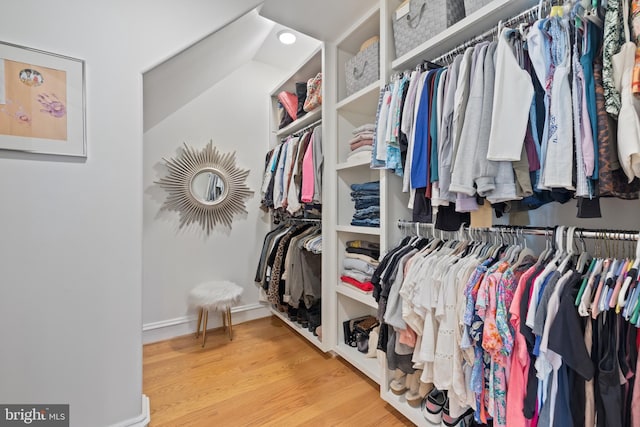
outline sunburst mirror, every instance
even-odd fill
[[[194,223],[199,223],[208,235],[217,224],[223,224],[230,228],[235,215],[247,212],[245,208],[245,199],[249,198],[254,194],[245,184],[246,179],[249,174],[249,170],[241,170],[236,166],[235,157],[235,152],[222,154],[216,149],[211,140],[202,150],[198,150],[185,144],[180,154],[174,158],[168,159],[163,158],[169,171],[167,175],[156,182],[169,193],[164,205],[165,208],[178,211],[180,216],[180,227]]]

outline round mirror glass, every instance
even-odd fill
[[[204,170],[197,173],[193,178],[190,185],[190,189],[193,196],[198,201],[205,204],[216,204],[223,200],[226,194],[226,189],[225,182],[221,175],[211,170]]]

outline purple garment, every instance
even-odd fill
[[[537,155],[536,145],[532,135],[531,129],[531,125],[529,124],[525,135],[525,139],[524,143],[528,161],[529,165],[529,172],[533,172],[539,170],[541,166],[538,154]]]

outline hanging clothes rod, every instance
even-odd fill
[[[307,130],[315,128],[318,125],[322,123],[322,119],[319,119],[303,128],[299,130],[292,134],[294,136],[300,136],[306,132]]]
[[[295,218],[294,217],[290,218],[283,219],[280,221],[287,223],[321,223],[322,219],[308,218]]]
[[[531,23],[538,19],[540,9],[540,5],[536,5],[505,21],[501,22],[496,26],[489,30],[457,46],[444,54],[433,60],[429,63],[441,64],[442,62],[449,64],[457,54],[461,53],[468,48],[484,41],[490,38],[495,38],[498,32],[498,28],[504,26],[510,26],[521,23]],[[553,2],[548,0],[543,2],[542,9],[544,10],[552,6]]]
[[[462,231],[500,233],[505,233],[523,235],[544,236],[548,237],[552,236],[557,227],[539,227],[508,225],[495,225],[497,226],[476,228],[468,227],[464,227]],[[595,239],[619,240],[634,241],[639,240],[640,231],[625,230],[597,229],[577,228],[575,230],[576,236],[584,238]],[[399,229],[415,230],[417,235],[422,227],[434,230],[433,224],[413,222],[399,220],[397,225]]]

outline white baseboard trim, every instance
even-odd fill
[[[195,333],[197,318],[197,314],[177,318],[143,324],[143,344],[147,344],[165,340],[193,333]],[[268,306],[260,303],[255,303],[231,308],[233,324],[238,324],[252,320],[271,316]],[[222,320],[221,316],[210,315],[208,323],[208,328],[213,328],[222,326]]]
[[[149,397],[143,394],[142,397],[142,405],[141,414],[134,418],[112,425],[111,427],[147,427],[151,419],[150,412],[150,402]]]

